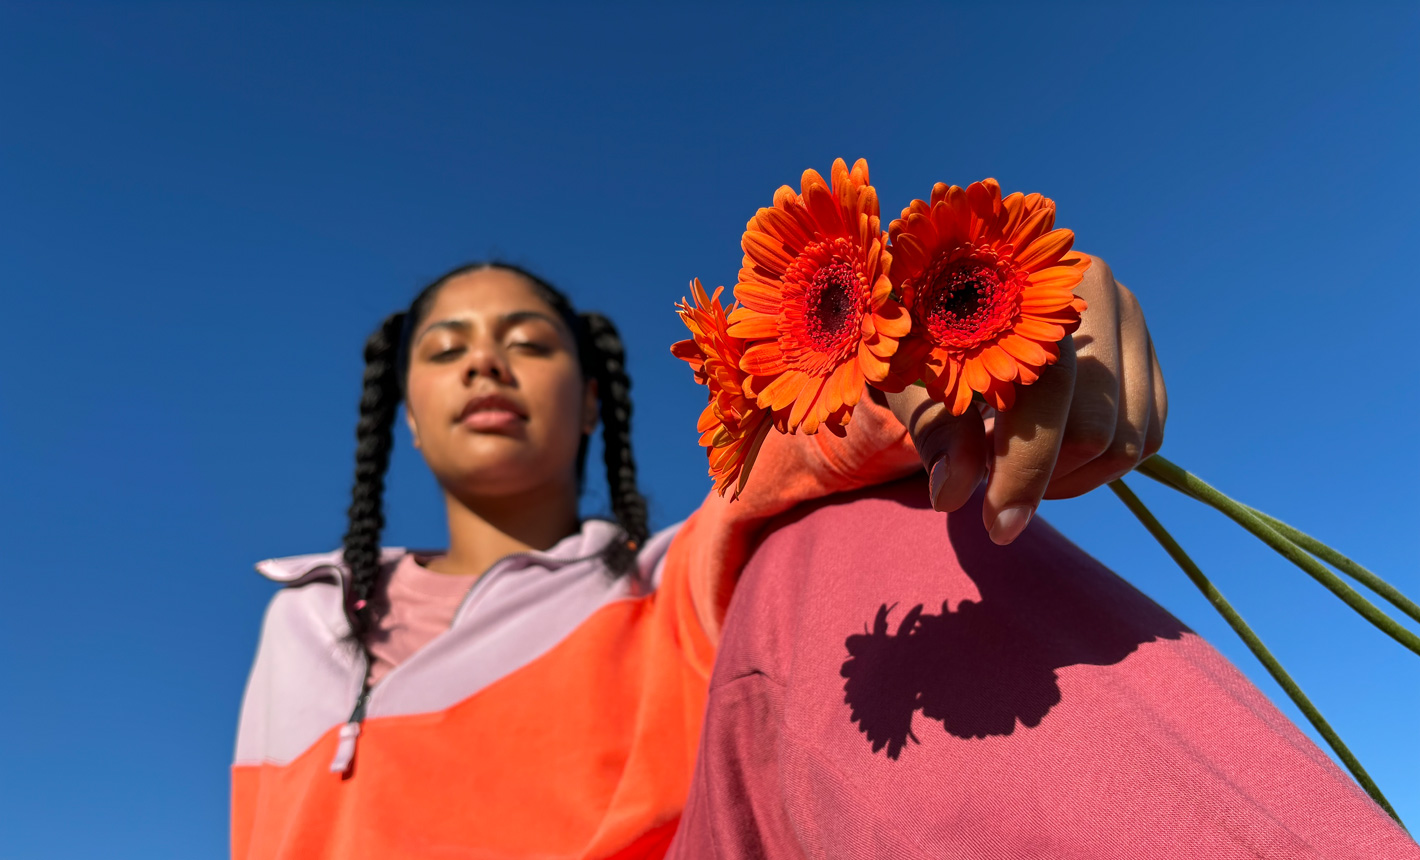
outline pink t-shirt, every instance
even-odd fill
[[[478,574],[446,574],[433,571],[421,565],[413,552],[403,557],[380,584],[376,598],[388,607],[379,622],[366,638],[366,645],[372,657],[369,674],[369,684],[376,684],[392,669],[405,660],[439,634],[449,629],[456,612],[471,587],[478,578]]]

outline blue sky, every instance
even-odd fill
[[[1171,413],[1164,453],[1229,492],[1331,542],[1416,597],[1417,390],[1413,348],[1420,221],[1420,6],[1093,6],[699,7],[208,5],[5,5],[0,15],[0,535],[7,551],[4,625],[0,625],[0,842],[7,857],[214,857],[226,852],[227,773],[239,700],[270,586],[250,568],[260,558],[334,548],[344,527],[363,336],[430,278],[462,261],[496,255],[529,265],[623,326],[635,388],[637,453],[657,526],[684,518],[708,489],[692,427],[704,395],[666,348],[681,335],[671,307],[691,277],[732,283],[744,220],[805,168],[864,155],[888,212],[937,182],[997,177],[1005,188],[1050,194],[1081,248],[1103,256],[1143,302],[1169,384]],[[1420,825],[1420,663],[1223,519],[1140,478],[1132,481],[1309,692],[1412,826]],[[1043,516],[1219,646],[1296,720],[1280,691],[1110,493],[1045,504]],[[441,544],[442,504],[421,462],[403,445],[392,466],[389,544]],[[594,485],[585,506],[596,513],[606,496]]]

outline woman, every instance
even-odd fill
[[[629,385],[620,338],[604,316],[577,313],[553,286],[516,267],[498,263],[463,267],[428,285],[406,311],[389,317],[368,341],[349,532],[340,551],[261,562],[258,570],[286,586],[272,599],[243,705],[233,776],[234,857],[655,857],[668,851],[691,785],[712,667],[733,585],[770,520],[804,502],[904,478],[932,465],[932,506],[949,511],[968,502],[990,462],[989,483],[975,498],[993,542],[1039,533],[1028,514],[1046,493],[1078,494],[1120,474],[1159,447],[1165,410],[1163,386],[1138,306],[1101,264],[1080,290],[1091,304],[1077,366],[1072,351],[1020,403],[992,443],[977,415],[952,420],[914,393],[862,400],[848,436],[773,437],[764,445],[750,490],[732,505],[713,495],[690,520],[650,535],[631,450]],[[383,480],[400,400],[415,443],[444,490],[451,544],[442,554],[380,549]],[[615,520],[579,519],[577,506],[589,436],[600,417],[606,440],[605,464]],[[714,808],[737,801],[701,774],[692,800],[704,838]],[[725,760],[725,748],[701,751],[702,767]],[[682,856],[702,856],[703,844],[682,843]],[[781,520],[774,536],[793,535],[796,524]],[[997,514],[1014,508],[1026,512],[1003,524]],[[756,631],[724,629],[726,640]],[[940,533],[940,521],[912,527]]]

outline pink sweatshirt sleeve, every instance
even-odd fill
[[[981,527],[981,492],[959,512],[945,516],[927,508],[925,481],[917,477],[800,507],[769,524],[742,574],[724,622],[694,777],[672,858],[1312,858],[1372,860],[1420,858],[1416,844],[1227,660],[1176,619],[1037,518],[1012,546],[996,547]]]

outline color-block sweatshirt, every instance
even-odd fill
[[[547,552],[509,555],[479,579],[447,630],[396,667],[374,687],[359,725],[350,720],[365,668],[358,651],[345,645],[339,553],[262,562],[261,570],[286,585],[271,602],[243,707],[233,778],[233,855],[238,858],[657,858],[708,860],[831,858],[1328,858],[1420,860],[1420,848],[1235,668],[1185,626],[1038,519],[1009,548],[992,545],[981,525],[981,493],[951,516],[930,510],[916,452],[891,414],[864,399],[845,440],[826,434],[767,439],[744,497],[733,503],[711,495],[684,523],[661,531],[642,549],[637,575],[615,579],[595,559],[616,531],[595,519]]]
[[[232,778],[232,850],[234,858],[635,858],[663,856],[674,833],[689,789],[720,626],[736,579],[764,523],[802,501],[887,481],[922,469],[905,431],[888,411],[864,399],[846,439],[824,434],[767,439],[746,494],[733,503],[713,495],[685,522],[659,531],[640,551],[637,574],[617,578],[606,570],[597,554],[618,532],[611,522],[594,519],[547,551],[515,554],[498,561],[470,590],[449,628],[383,677],[357,710],[366,662],[350,644],[341,598],[346,571],[338,552],[262,561],[257,569],[283,586],[268,608],[242,707]],[[405,551],[388,548],[381,561],[396,565]]]

